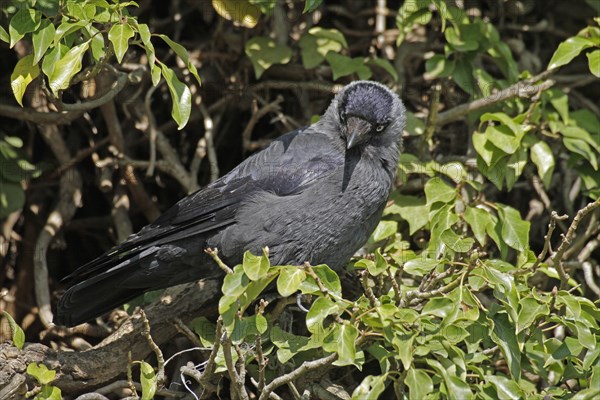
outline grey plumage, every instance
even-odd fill
[[[239,264],[246,249],[258,254],[264,246],[269,246],[272,264],[326,264],[339,271],[366,241],[378,222],[392,186],[400,152],[401,136],[405,121],[405,109],[398,96],[381,84],[368,81],[359,81],[347,85],[334,99],[320,120],[311,126],[289,133],[272,142],[267,148],[247,159],[229,173],[208,186],[181,200],[155,221],[110,251],[78,269],[69,277],[74,283],[59,301],[55,322],[64,325],[79,324],[114,308],[146,291],[162,288],[220,274],[220,270],[203,250],[208,247],[216,247],[225,262],[231,265]]]

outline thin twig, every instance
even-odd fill
[[[545,259],[546,255],[550,249],[551,245],[551,238],[556,226],[556,222],[559,220],[564,220],[569,217],[566,215],[560,216],[554,211],[552,211],[549,224],[547,233],[544,237],[545,242],[542,251],[538,256],[533,264],[530,269],[532,271],[536,271],[540,264]]]
[[[217,340],[220,340],[223,347],[223,351],[225,362],[234,391],[239,399],[244,400],[248,400],[249,398],[248,394],[244,386],[244,382],[233,363],[232,356],[232,347],[230,339],[224,334],[222,338],[217,338]]]
[[[244,151],[248,151],[251,141],[251,135],[254,128],[261,118],[270,112],[274,111],[279,110],[279,105],[284,101],[283,96],[279,95],[274,101],[260,108],[259,109],[255,99],[252,103],[252,114],[242,134],[243,143],[243,147]]]
[[[199,108],[202,114],[204,120],[204,124],[205,132],[204,137],[206,144],[206,151],[210,167],[210,181],[213,182],[218,179],[220,174],[219,169],[217,156],[214,144],[214,123],[205,105],[201,102],[199,105]],[[195,160],[199,153],[197,148],[196,154],[194,160]],[[192,173],[194,173],[194,170],[192,166]],[[198,167],[196,167],[196,177]],[[192,164],[195,162],[193,160]]]
[[[460,105],[449,110],[438,114],[436,122],[436,126],[442,126],[460,119],[466,115],[472,112],[496,103],[502,102],[517,97],[530,97],[553,86],[556,81],[548,79],[537,85],[532,85],[533,82],[540,81],[556,71],[550,70],[537,75],[529,79],[520,81],[505,89],[480,99],[475,100],[469,103]]]
[[[590,203],[578,211],[571,224],[567,232],[563,237],[562,241],[557,250],[550,258],[551,263],[556,267],[561,281],[561,288],[565,288],[567,285],[570,277],[564,268],[562,261],[564,254],[568,248],[572,240],[579,225],[585,216],[586,216],[596,208],[600,207],[600,198]]]
[[[233,270],[229,267],[222,261],[218,255],[218,249],[214,248],[208,248],[204,251],[209,255],[210,255],[220,268],[227,274],[234,274]]]
[[[161,386],[165,380],[164,365],[165,364],[164,359],[162,352],[151,336],[150,331],[150,325],[146,315],[143,309],[140,309],[140,313],[144,327],[142,334],[147,340],[149,345],[155,354],[157,361],[157,367],[158,371],[156,375],[157,386]]]
[[[325,357],[315,360],[304,362],[301,366],[289,373],[276,378],[268,384],[260,395],[259,400],[266,400],[275,389],[304,375],[308,372],[324,367],[328,366],[335,361],[338,357],[337,353],[333,353]]]

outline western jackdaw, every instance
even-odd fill
[[[78,269],[67,278],[74,282],[57,304],[56,324],[72,326],[90,320],[148,291],[180,284],[223,273],[204,250],[209,247],[218,249],[223,260],[230,265],[239,264],[246,249],[258,255],[263,247],[268,246],[272,265],[326,264],[338,270],[344,267],[351,257],[367,240],[380,218],[393,183],[398,161],[405,118],[405,108],[397,95],[381,84],[369,81],[357,81],[346,86],[337,94],[324,114],[318,122],[282,136],[213,183],[181,200],[156,220],[111,250]]]

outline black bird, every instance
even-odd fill
[[[250,157],[217,181],[181,200],[156,220],[111,250],[78,269],[67,278],[74,282],[57,304],[56,324],[72,326],[88,321],[148,291],[218,275],[222,272],[204,251],[208,247],[217,248],[222,259],[231,266],[240,263],[245,249],[259,255],[263,246],[269,246],[272,265],[301,265],[307,261],[314,265],[324,263],[337,270],[342,269],[357,250],[364,244],[379,221],[393,182],[400,152],[401,137],[405,122],[405,108],[397,95],[381,84],[369,81],[357,81],[346,86],[334,99],[320,120],[314,124],[289,133],[275,140],[266,148]]]

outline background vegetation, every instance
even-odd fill
[[[598,1],[307,0],[69,1],[4,0],[0,8],[0,306],[0,398],[116,398],[135,396],[250,398],[391,398],[430,399],[597,398],[600,394],[600,264],[600,171],[600,22]],[[365,251],[338,275],[326,266],[270,266],[266,255],[246,255],[242,266],[222,266],[227,278],[149,294],[124,308],[94,322],[70,329],[52,326],[52,308],[64,289],[61,278],[149,222],[183,196],[212,181],[281,134],[316,120],[340,86],[355,79],[375,79],[399,91],[410,113],[395,191]],[[145,304],[146,314],[133,311],[138,304]],[[307,295],[297,304],[295,292]]]

